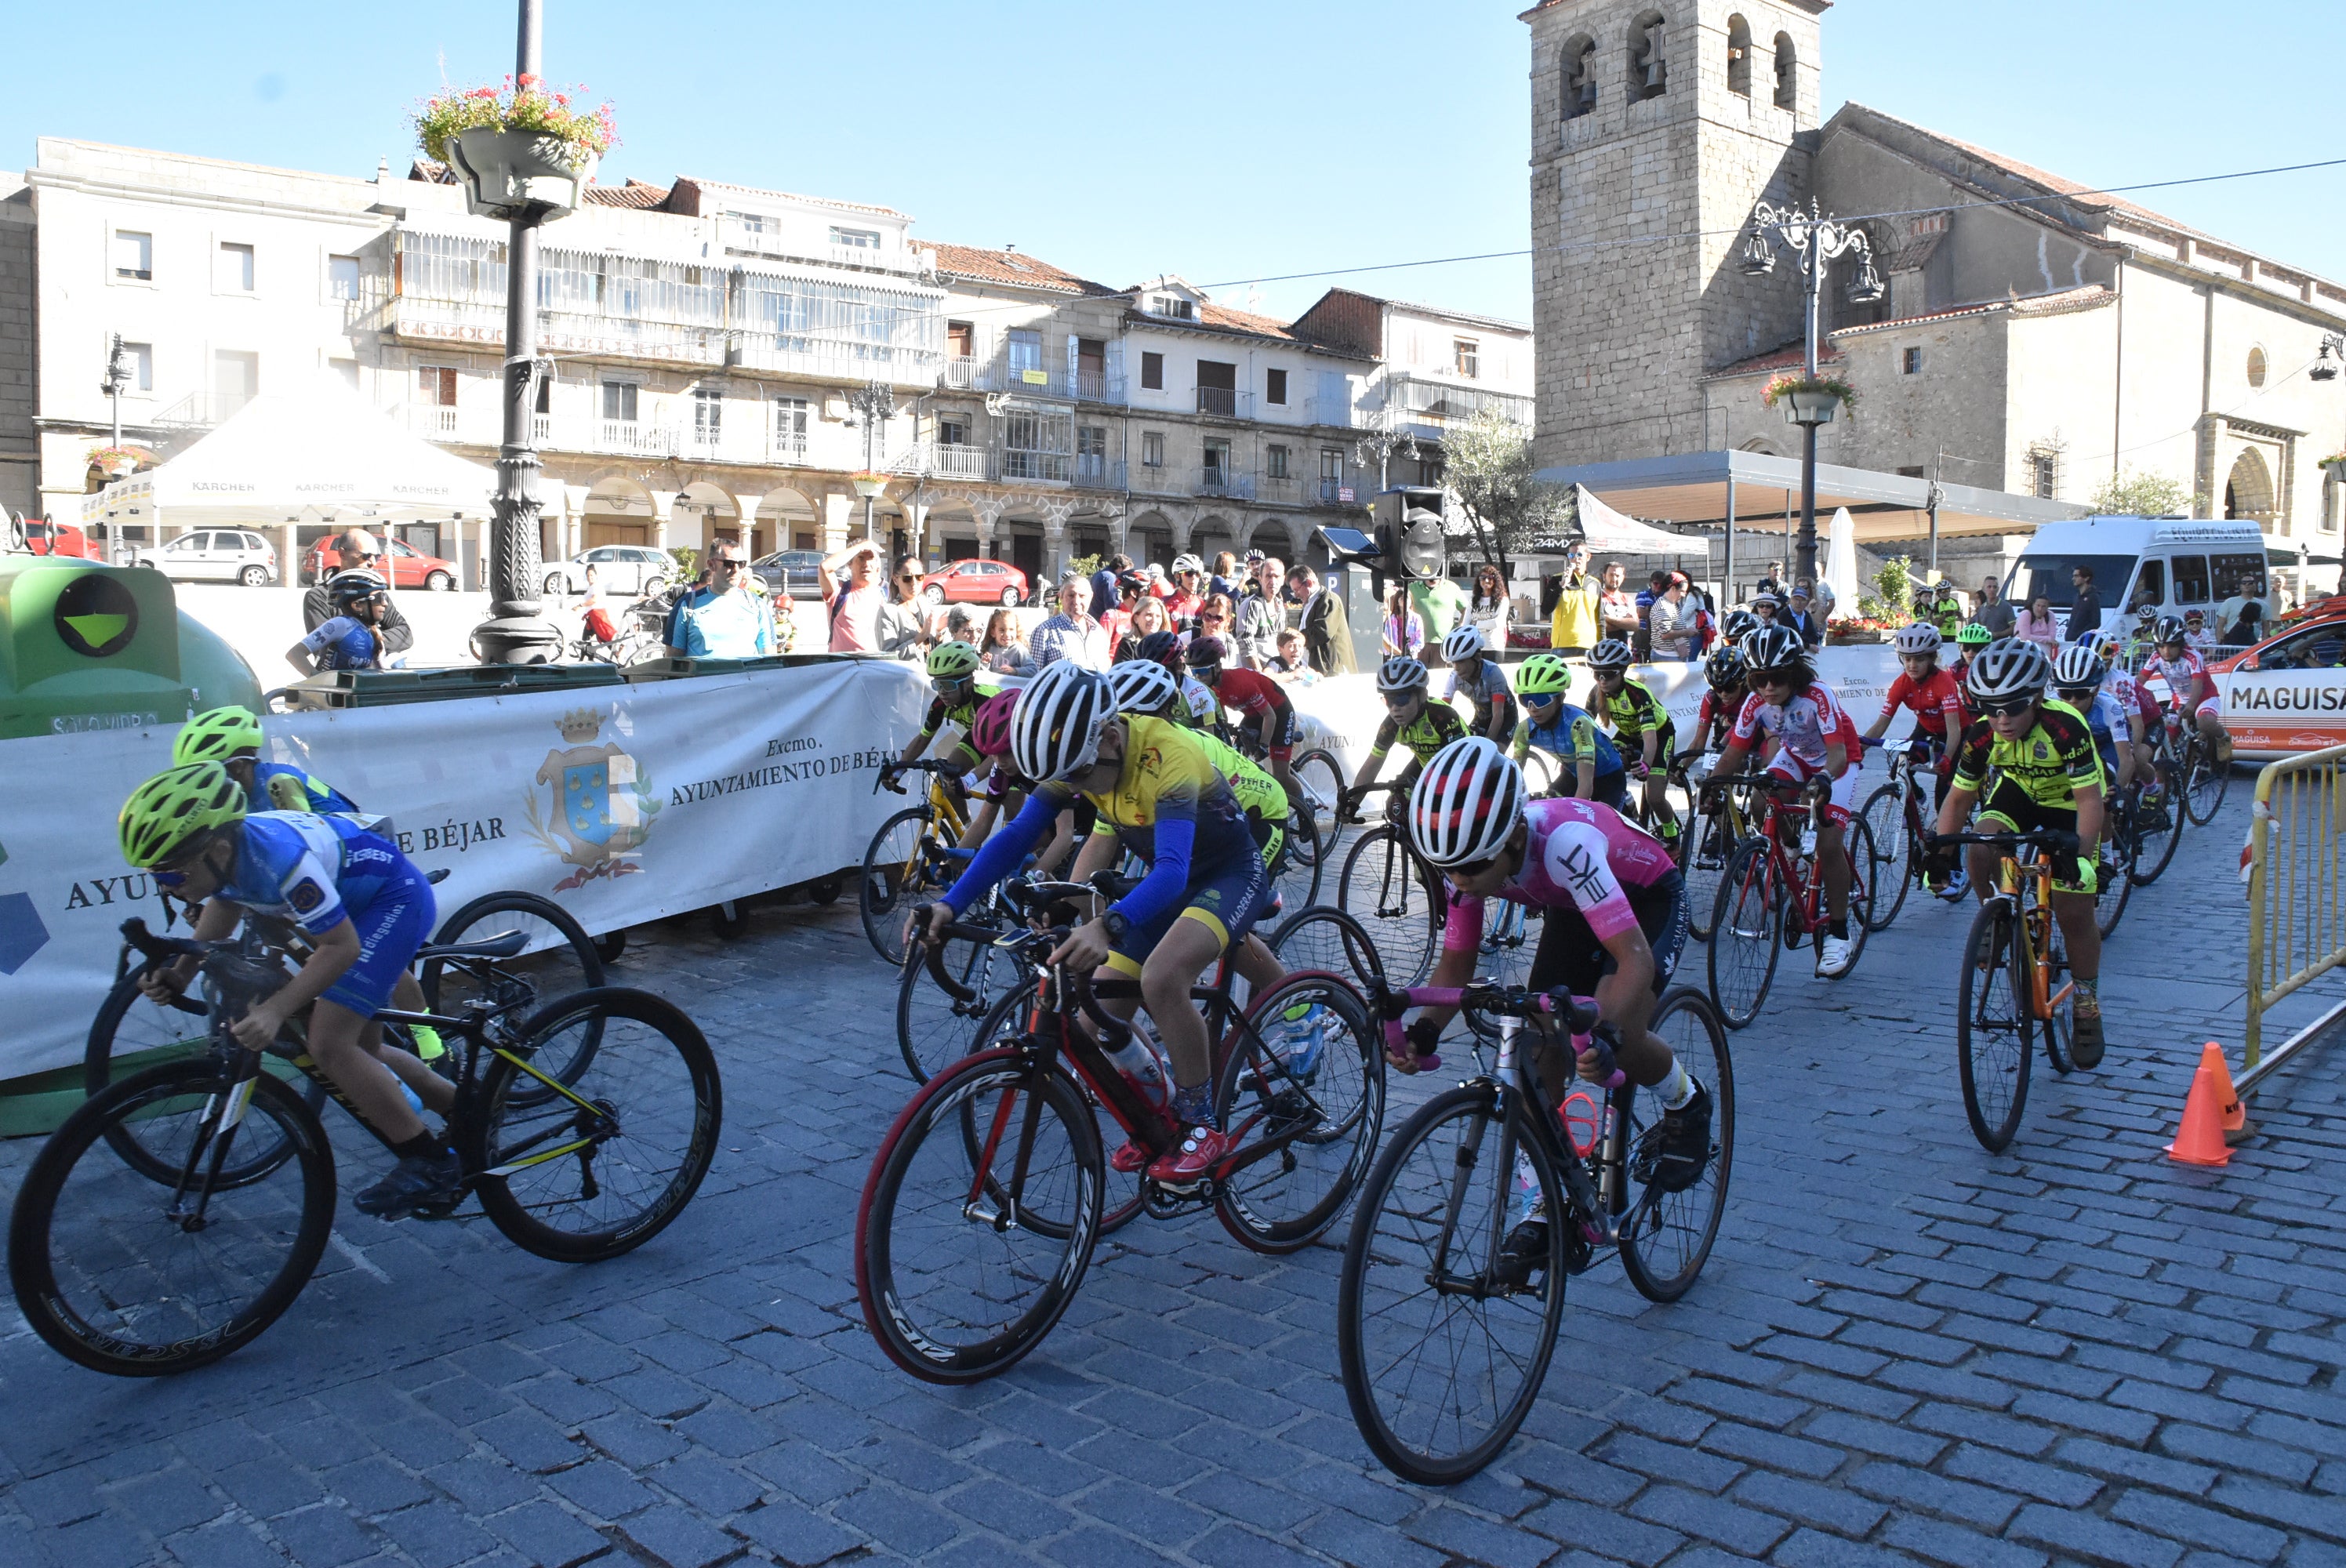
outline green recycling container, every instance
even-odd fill
[[[154,569],[113,566],[70,557],[17,556],[0,559],[0,740],[107,729],[176,726],[195,710],[232,704],[260,709],[260,688],[249,667],[222,639],[195,621],[178,616],[170,581]]]

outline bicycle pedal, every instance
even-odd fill
[[[408,1217],[429,1222],[452,1220],[463,1205],[464,1198],[461,1196],[444,1204],[419,1206],[409,1211]]]

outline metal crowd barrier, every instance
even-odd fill
[[[2284,998],[2346,962],[2346,874],[2341,874],[2341,820],[2346,811],[2346,745],[2285,759],[2263,768],[2256,786],[2247,863],[2249,914],[2244,1074],[2235,1087],[2245,1096],[2263,1079],[2346,1017],[2344,1001],[2265,1056],[2262,1038],[2264,1015]]]

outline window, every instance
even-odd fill
[[[350,255],[329,256],[328,296],[331,300],[354,301],[360,298],[360,264],[357,257]]]
[[[601,384],[602,418],[606,421],[630,423],[636,423],[638,415],[639,387],[634,382],[607,381]]]
[[[831,244],[843,248],[878,249],[882,244],[880,232],[833,226],[829,230]]]
[[[1734,15],[1728,19],[1728,86],[1732,94],[1749,98],[1751,91],[1751,35],[1749,24],[1741,15]]]
[[[964,321],[949,321],[946,326],[947,352],[950,357],[969,358],[974,354],[974,329],[972,323]]]
[[[114,274],[117,279],[152,281],[152,238],[151,233],[117,229],[113,236]]]
[[[2251,388],[2260,389],[2265,385],[2268,373],[2268,358],[2262,347],[2252,347],[2247,358],[2246,373],[2248,383]]]
[[[1477,379],[1479,375],[1479,345],[1476,341],[1464,338],[1454,340],[1454,372],[1467,379]]]
[[[251,293],[254,290],[254,248],[250,244],[222,243],[217,248],[214,291],[225,293]]]
[[[2172,557],[2171,564],[2174,585],[2173,602],[2181,605],[2206,604],[2209,602],[2208,568],[2206,556],[2194,555]]]
[[[1648,11],[1640,15],[1630,25],[1627,38],[1629,65],[1627,82],[1628,96],[1632,102],[1659,97],[1666,93],[1668,71],[1665,46],[1667,22],[1660,13]]]
[[[1923,350],[1919,347],[1907,347],[1902,352],[1902,373],[1908,375],[1919,374],[1923,364]]]
[[[1343,471],[1343,453],[1341,448],[1321,448],[1320,471],[1322,481],[1341,481]]]
[[[1795,46],[1789,34],[1780,32],[1774,41],[1774,104],[1780,109],[1794,110],[1798,103],[1798,76]]]
[[[2051,499],[2055,497],[2057,479],[2057,460],[2055,454],[2048,453],[2035,453],[2029,455],[2031,493],[2038,498]]]
[[[1274,405],[1285,405],[1288,402],[1288,372],[1282,369],[1270,369],[1266,372],[1266,402]]]
[[[1290,450],[1287,445],[1275,443],[1267,446],[1265,470],[1267,476],[1272,479],[1282,480],[1290,478]]]
[[[1223,439],[1208,439],[1203,443],[1204,477],[1207,484],[1217,486],[1227,484],[1231,470],[1231,443]]]
[[[1237,410],[1236,374],[1237,367],[1234,363],[1199,360],[1197,363],[1197,407],[1198,412],[1234,418]]]
[[[223,419],[242,408],[258,392],[258,354],[250,351],[216,351],[213,357],[213,386],[216,406],[212,417]]]
[[[1107,476],[1107,428],[1096,426],[1077,426],[1076,433],[1077,483],[1096,485],[1106,484]]]
[[[1146,432],[1142,437],[1142,463],[1145,467],[1162,468],[1165,464],[1165,437],[1161,432]]]
[[[721,437],[724,396],[720,389],[699,387],[693,390],[693,434],[696,442],[705,445],[716,445]]]
[[[964,419],[944,416],[937,422],[937,441],[940,445],[957,446],[969,444],[970,426]]]
[[[418,397],[420,402],[430,406],[454,408],[457,401],[457,371],[454,367],[423,366],[418,368]]]
[[[2166,600],[2165,581],[2165,562],[2153,556],[2142,562],[2134,583],[2128,590],[2125,602],[2128,606],[2141,603],[2164,604]]]
[[[2214,596],[2218,602],[2238,596],[2262,597],[2267,594],[2267,557],[2260,553],[2214,555],[2211,560]]]
[[[726,213],[724,218],[734,225],[740,233],[746,236],[762,236],[767,230],[767,219],[761,214],[734,211]]]
[[[1187,298],[1170,295],[1158,295],[1151,298],[1150,307],[1151,312],[1169,319],[1180,321],[1193,321],[1195,317],[1194,302]]]
[[[1007,334],[1007,365],[1009,379],[1014,382],[1038,384],[1047,383],[1049,378],[1043,366],[1043,351],[1040,331],[1033,330],[1014,328]]]
[[[150,392],[153,387],[152,350],[150,344],[125,342],[121,345],[126,392]]]
[[[774,435],[778,455],[786,459],[802,459],[805,453],[810,414],[809,400],[794,397],[777,397],[774,401],[775,418]]]
[[[1160,352],[1144,351],[1142,355],[1141,385],[1146,390],[1164,390],[1164,355]]]
[[[1593,40],[1583,35],[1565,44],[1560,63],[1562,118],[1567,122],[1592,113],[1596,107],[1598,91],[1596,76],[1596,47]]]

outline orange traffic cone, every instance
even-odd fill
[[[2238,1146],[2252,1135],[2253,1129],[2247,1120],[2242,1104],[2230,1078],[2223,1052],[2216,1042],[2208,1042],[2203,1047],[2201,1066],[2212,1068],[2218,1079],[2220,1092],[2219,1106],[2227,1145]]]
[[[2212,1065],[2206,1052],[2196,1070],[2177,1137],[2165,1150],[2172,1161],[2207,1166],[2224,1166],[2231,1156],[2223,1133],[2223,1106],[2229,1091],[2218,1049]]]

